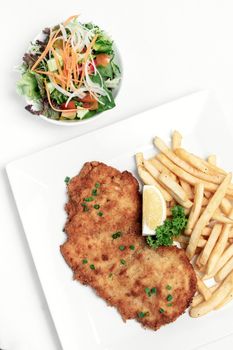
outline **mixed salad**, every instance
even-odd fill
[[[120,71],[119,67],[114,60],[115,54],[112,40],[108,37],[106,33],[97,26],[91,23],[80,24],[77,16],[72,16],[63,23],[51,28],[44,29],[42,40],[37,40],[32,43],[28,51],[24,56],[22,65],[20,66],[21,78],[17,84],[17,90],[19,94],[26,97],[26,100],[31,101],[25,108],[33,114],[42,115],[55,120],[79,120],[89,118],[98,113],[113,108],[115,104],[112,92],[119,85],[120,79]]]

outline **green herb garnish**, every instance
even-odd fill
[[[166,305],[170,307],[174,305],[172,303],[168,303],[168,304]]]
[[[64,180],[64,181],[67,185],[70,181],[70,177],[66,176]]]
[[[122,234],[120,231],[115,232],[113,235],[112,233],[112,238],[115,239],[119,238]]]
[[[172,213],[172,219],[166,219],[163,224],[155,229],[155,235],[151,236],[148,236],[146,239],[148,245],[152,248],[157,248],[160,246],[171,246],[173,242],[173,238],[175,235],[175,237],[179,235],[186,226],[188,220],[185,215],[184,208],[178,205],[176,206],[175,206],[171,209]]]
[[[92,191],[92,195],[95,196],[97,196],[97,189],[93,189]]]
[[[124,245],[120,245],[119,247],[119,251],[120,249],[121,251],[125,250],[125,246]]]
[[[100,183],[96,182],[98,183],[95,183],[95,187],[98,188],[100,187]]]
[[[146,287],[145,289],[145,293],[150,297],[152,297],[150,296],[157,293],[157,289],[154,287],[150,289],[151,288]]]
[[[86,203],[81,203],[82,207],[83,207],[83,211],[86,212],[89,210],[89,209]]]
[[[90,269],[95,270],[95,268],[94,264],[91,264],[90,267]]]
[[[123,266],[124,265],[126,264],[126,261],[123,259],[121,259],[120,262]]]
[[[92,206],[96,209],[99,209],[100,207],[100,205],[99,204],[95,204]]]
[[[151,292],[150,288],[146,287],[145,289],[145,293],[150,297],[151,296]]]
[[[101,217],[103,216],[103,211],[102,213],[101,211],[96,214]]]
[[[149,313],[147,312],[138,312],[138,314],[137,314],[139,318],[144,318],[144,317],[149,315]]]
[[[90,202],[94,200],[93,197],[87,197],[83,199],[85,200],[83,201]]]
[[[135,250],[135,246],[134,245],[130,245],[129,247],[131,250]]]
[[[88,260],[87,259],[83,259],[82,262],[83,264],[87,264],[88,262]]]
[[[160,308],[159,311],[160,313],[164,313],[166,311],[162,308]]]
[[[170,293],[167,297],[167,301],[172,301],[173,299],[172,295]]]
[[[172,286],[168,285],[166,287],[167,290],[171,290],[172,288]]]
[[[154,287],[150,289],[152,290],[150,291],[152,295],[153,294],[157,294],[157,289]]]

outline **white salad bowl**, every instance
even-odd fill
[[[77,126],[77,125],[90,123],[93,120],[99,119],[102,115],[103,113],[108,111],[107,109],[106,111],[100,112],[89,118],[81,120],[75,119],[77,120],[57,120],[49,118],[46,116],[41,114],[37,116],[49,123],[61,126]],[[121,74],[120,77],[120,81],[118,85],[115,89],[112,90],[112,94],[115,102],[121,87],[123,75],[123,70],[122,59],[118,49],[114,41],[113,46],[115,55],[114,59],[115,63],[119,66]],[[44,39],[44,35],[42,32],[36,36],[32,42],[34,42],[37,40],[42,40]],[[25,98],[26,103],[28,104],[36,107],[36,105],[35,101]],[[29,52],[29,47],[28,50]]]

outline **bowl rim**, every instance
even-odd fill
[[[100,118],[104,112],[107,112],[111,110],[106,110],[101,112],[100,112],[89,118],[81,120],[75,119],[77,120],[58,120],[49,118],[46,116],[42,114],[37,115],[37,117],[41,118],[43,120],[55,125],[64,126],[69,126],[67,127],[86,124],[92,121]],[[115,55],[114,58],[120,68],[120,81],[118,85],[112,92],[114,100],[115,102],[117,99],[117,97],[121,88],[123,76],[123,70],[122,57],[114,40],[113,42],[113,46]],[[43,36],[43,30],[41,30],[34,38],[31,42],[32,43],[39,39]],[[35,106],[36,104],[33,100],[27,99],[25,96],[25,99],[26,103]],[[29,45],[27,52],[28,52],[30,47]]]

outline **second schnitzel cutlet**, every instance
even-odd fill
[[[67,238],[66,242],[61,246],[61,252],[64,258],[73,271],[75,279],[84,284],[88,284],[110,305],[116,307],[124,320],[131,319],[137,319],[142,325],[156,330],[162,325],[173,321],[184,312],[189,305],[196,290],[196,278],[195,273],[184,251],[174,246],[168,247],[161,247],[155,250],[149,248],[141,234],[141,209],[142,201],[137,180],[127,171],[121,172],[100,162],[89,162],[84,164],[80,174],[72,178],[68,186],[69,201],[66,206],[68,217],[65,227]]]

